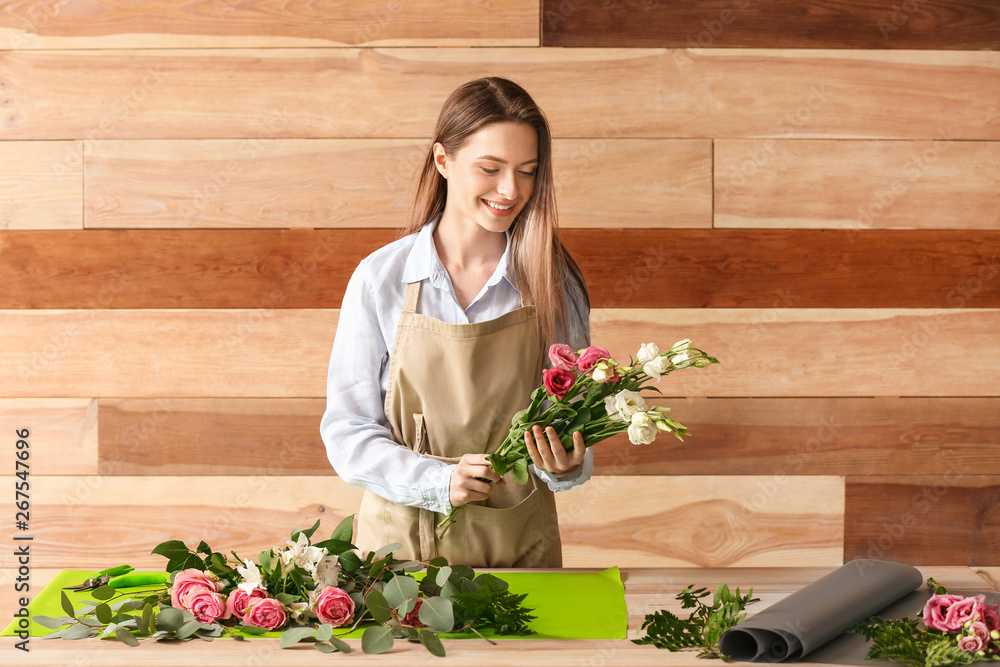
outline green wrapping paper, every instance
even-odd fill
[[[613,567],[599,572],[500,572],[495,575],[508,582],[512,593],[527,594],[525,605],[532,608],[536,619],[529,625],[535,634],[523,636],[527,639],[626,639],[628,617],[624,597],[624,588],[618,567]],[[93,571],[63,570],[56,575],[49,584],[32,599],[28,609],[31,616],[40,615],[55,617],[65,616],[60,600],[61,587],[78,584],[93,575]],[[31,621],[28,629],[32,637],[42,637],[54,631]],[[77,603],[91,598],[88,592],[66,591],[71,601]],[[16,619],[0,635],[13,637],[18,629]],[[159,588],[157,585],[124,589],[128,593]],[[474,634],[447,634],[442,637],[474,637]],[[359,629],[345,637],[360,637],[363,629]],[[278,637],[280,632],[272,632],[259,636]]]

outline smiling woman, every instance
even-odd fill
[[[401,238],[367,257],[354,272],[344,297],[328,375],[327,406],[321,428],[330,461],[341,477],[366,489],[358,517],[357,544],[368,551],[396,541],[398,556],[423,560],[445,555],[450,562],[489,567],[555,567],[561,565],[561,547],[553,492],[579,485],[591,477],[592,456],[576,432],[573,451],[567,451],[554,432],[526,434],[534,451],[534,472],[528,485],[507,484],[485,460],[505,439],[511,418],[537,383],[550,342],[569,342],[576,350],[589,344],[589,300],[580,271],[559,240],[552,183],[551,138],[546,118],[525,90],[504,78],[485,78],[461,86],[446,100],[422,168],[413,215]],[[441,537],[434,529],[447,512],[467,504],[462,521]]]

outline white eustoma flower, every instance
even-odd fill
[[[645,364],[660,356],[660,351],[658,347],[655,343],[646,343],[641,345],[637,355],[636,363]]]
[[[648,407],[641,394],[635,391],[625,389],[612,396],[608,396],[604,399],[607,414],[611,417],[623,421],[629,421],[633,414],[646,411]]]
[[[691,356],[689,352],[685,351],[670,358],[670,364],[679,369],[685,368],[691,364]]]
[[[661,379],[661,375],[665,374],[670,368],[671,365],[665,356],[659,356],[643,365],[643,371],[652,378],[656,378],[659,383]]]
[[[692,340],[688,339],[684,339],[677,342],[671,347],[671,351],[678,352],[685,350],[691,347]]]
[[[653,420],[646,412],[638,412],[632,415],[628,429],[628,435],[630,442],[636,445],[641,445],[648,444],[654,441],[657,435],[658,430]]]
[[[320,590],[328,586],[338,586],[340,569],[339,560],[336,556],[326,555],[318,564],[314,575],[314,579],[316,583],[316,589]]]
[[[614,379],[616,372],[610,363],[602,361],[602,362],[597,363],[591,376],[594,381],[598,383],[605,383]]]
[[[238,584],[238,588],[242,590],[249,595],[254,589],[266,590],[261,578],[261,574],[256,564],[251,559],[243,558],[245,567],[236,566],[236,570],[243,578],[242,582]]]

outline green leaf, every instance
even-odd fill
[[[171,632],[176,632],[183,624],[185,620],[183,611],[172,607],[168,607],[161,610],[156,618],[156,629]]]
[[[331,539],[344,541],[350,543],[353,539],[353,524],[354,514],[346,517],[340,522],[331,535]]]
[[[212,554],[212,550],[210,546],[203,540],[201,540],[196,550],[198,553],[202,553],[209,556]]]
[[[301,531],[310,540],[317,529],[320,525],[321,522],[318,518],[311,528]]]
[[[127,628],[117,627],[113,635],[121,642],[133,647],[139,646],[139,642]]]
[[[117,593],[117,590],[108,585],[104,585],[92,591],[91,596],[97,600],[108,600],[114,597]]]
[[[301,626],[291,628],[282,633],[278,648],[285,648],[315,634],[315,629],[309,626]]]
[[[63,618],[57,618],[41,615],[31,616],[31,620],[46,628],[55,629],[67,625],[70,621]]]
[[[418,612],[419,620],[430,628],[433,632],[450,632],[454,626],[453,602],[447,598],[437,597],[425,598]]]
[[[272,568],[272,564],[271,560],[272,552],[269,550],[259,552],[258,557],[258,561],[261,567],[265,570],[270,571]]]
[[[409,598],[418,596],[419,592],[418,584],[414,578],[404,575],[395,575],[383,586],[383,594],[390,607],[394,608],[398,608]]]
[[[342,540],[332,538],[312,545],[318,548],[325,548],[331,555],[338,555],[356,548],[352,543]]]
[[[328,642],[335,647],[341,652],[346,654],[351,652],[352,649],[350,645],[340,639],[335,637],[331,637]]]
[[[366,605],[375,620],[381,623],[387,622],[391,617],[391,607],[383,594],[376,589],[372,589],[365,598]]]
[[[67,640],[75,640],[90,637],[93,632],[93,629],[86,625],[82,624],[78,624],[71,627],[65,631],[63,638]]]
[[[200,623],[194,619],[184,622],[176,632],[177,638],[182,639],[192,636],[200,627]]]
[[[143,609],[141,617],[142,623],[147,629],[142,634],[149,634],[154,627],[152,623],[154,608],[152,604],[146,603]]]
[[[375,551],[373,558],[380,558],[389,554],[403,546],[398,542],[396,543],[390,543],[381,547]]]
[[[331,644],[317,641],[312,645],[315,649],[321,652],[329,654],[337,651],[336,647]]]
[[[511,471],[512,480],[519,485],[526,485],[528,481],[528,459],[524,458],[517,458]]]
[[[156,555],[160,555],[170,560],[185,558],[191,554],[191,550],[181,541],[177,540],[171,540],[162,543],[156,546],[151,553]]]
[[[420,642],[424,645],[431,654],[440,657],[444,657],[446,654],[445,650],[439,638],[432,632],[426,629],[421,629],[419,633]],[[421,611],[424,610],[422,606]]]
[[[381,654],[391,649],[394,642],[391,629],[380,625],[366,628],[362,636],[362,649],[367,654]]]
[[[332,625],[324,623],[318,626],[315,633],[316,642],[326,642],[332,637],[333,629]]]
[[[339,563],[343,571],[349,573],[354,572],[362,566],[361,558],[353,551],[347,551],[342,553],[338,557]]]
[[[69,599],[65,591],[60,591],[61,595],[61,603],[62,609],[66,612],[68,616],[75,618],[75,614],[74,609],[72,603]]]
[[[447,582],[453,571],[450,566],[445,565],[438,570],[435,580],[438,586],[444,586]]]
[[[267,629],[247,624],[240,627],[245,634],[254,635],[262,635],[268,632]]]
[[[106,604],[101,603],[95,609],[95,614],[98,620],[103,624],[111,623],[113,615],[111,608]]]

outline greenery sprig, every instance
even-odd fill
[[[674,652],[689,649],[699,649],[697,657],[728,660],[718,649],[719,638],[725,630],[741,622],[745,617],[744,609],[749,604],[758,600],[752,597],[752,588],[743,596],[738,587],[733,593],[726,584],[721,584],[714,594],[711,606],[703,601],[711,593],[705,588],[694,589],[692,584],[676,596],[683,609],[695,609],[685,620],[666,610],[660,610],[646,616],[640,630],[645,630],[647,635],[631,641],[637,644],[652,644],[656,647]]]
[[[425,562],[396,559],[391,552],[400,545],[390,544],[361,558],[352,542],[352,517],[345,518],[326,541],[310,542],[320,522],[305,530],[294,530],[286,548],[277,547],[259,553],[256,564],[233,553],[231,559],[202,541],[193,550],[177,539],[159,544],[152,552],[166,557],[175,599],[181,575],[207,581],[211,587],[199,588],[201,597],[228,605],[242,583],[265,596],[282,622],[268,629],[251,624],[249,611],[241,618],[215,612],[208,622],[191,612],[200,610],[189,600],[180,608],[172,606],[171,587],[128,593],[105,585],[92,591],[93,600],[74,605],[63,591],[62,604],[66,617],[34,616],[35,622],[55,630],[48,638],[79,639],[89,637],[110,638],[136,647],[143,638],[160,641],[201,639],[208,641],[224,635],[238,640],[273,629],[283,630],[279,644],[282,649],[306,641],[323,653],[349,653],[352,647],[341,638],[364,624],[361,640],[363,652],[373,654],[389,651],[397,638],[420,643],[433,655],[445,656],[440,633],[474,634],[484,638],[484,631],[504,635],[530,635],[531,610],[523,604],[526,595],[512,593],[504,580],[463,565],[449,565],[444,557]],[[331,588],[337,599],[340,623],[324,622],[321,591],[329,593]],[[246,611],[265,598],[249,601]]]

